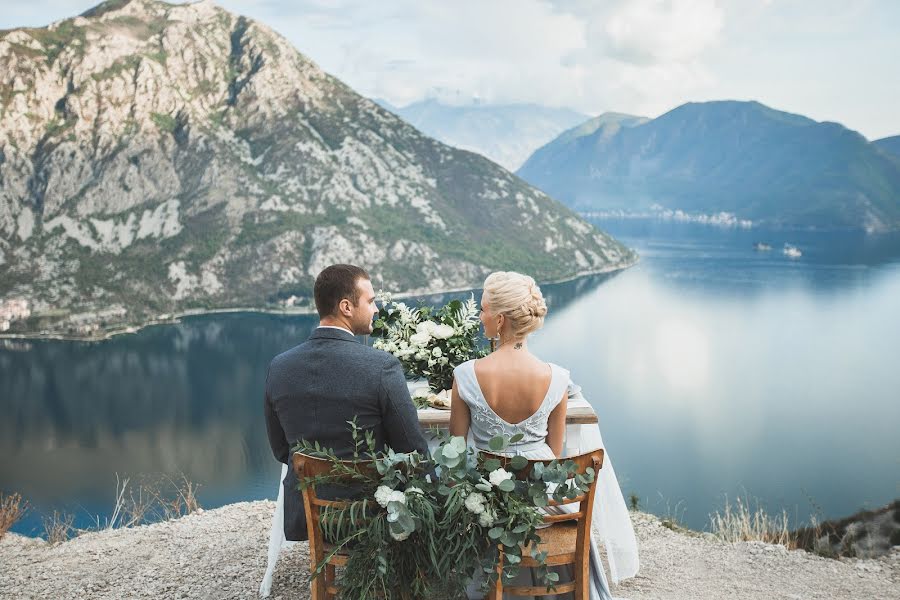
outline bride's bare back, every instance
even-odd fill
[[[494,354],[476,362],[474,367],[479,386],[488,405],[500,418],[509,423],[516,424],[528,418],[538,410],[546,396],[551,382],[552,372],[550,365],[539,360],[527,351],[510,355]]]

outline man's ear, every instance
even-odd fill
[[[352,310],[352,306],[349,299],[343,298],[339,303],[339,311],[345,316],[351,316]]]

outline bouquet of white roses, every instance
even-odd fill
[[[451,388],[454,368],[465,361],[485,355],[485,351],[478,343],[480,321],[473,294],[466,302],[454,300],[439,308],[423,306],[414,309],[401,302],[393,302],[388,294],[380,294],[381,306],[372,334],[378,338],[373,344],[375,348],[387,351],[399,359],[408,377],[413,378],[421,377],[427,379],[430,388],[436,393]]]

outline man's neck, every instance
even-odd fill
[[[321,319],[318,327],[324,327],[340,329],[345,331],[351,334],[351,335],[355,335],[350,327],[345,323],[337,320],[331,319]]]

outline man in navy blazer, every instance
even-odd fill
[[[373,432],[378,449],[388,446],[398,452],[418,451],[426,454],[428,450],[407,386],[403,370],[397,358],[388,353],[362,344],[355,336],[371,334],[376,309],[374,288],[366,271],[354,265],[339,264],[326,267],[316,278],[314,296],[320,324],[305,342],[277,356],[271,361],[266,379],[264,411],[270,445],[276,459],[290,466],[291,447],[302,438],[334,450],[339,458],[352,458],[354,447],[348,422],[355,417],[359,427]],[[289,468],[284,484],[284,527],[286,540],[308,540],[303,502],[294,470]],[[324,486],[316,491],[323,497],[336,496],[335,491]]]

